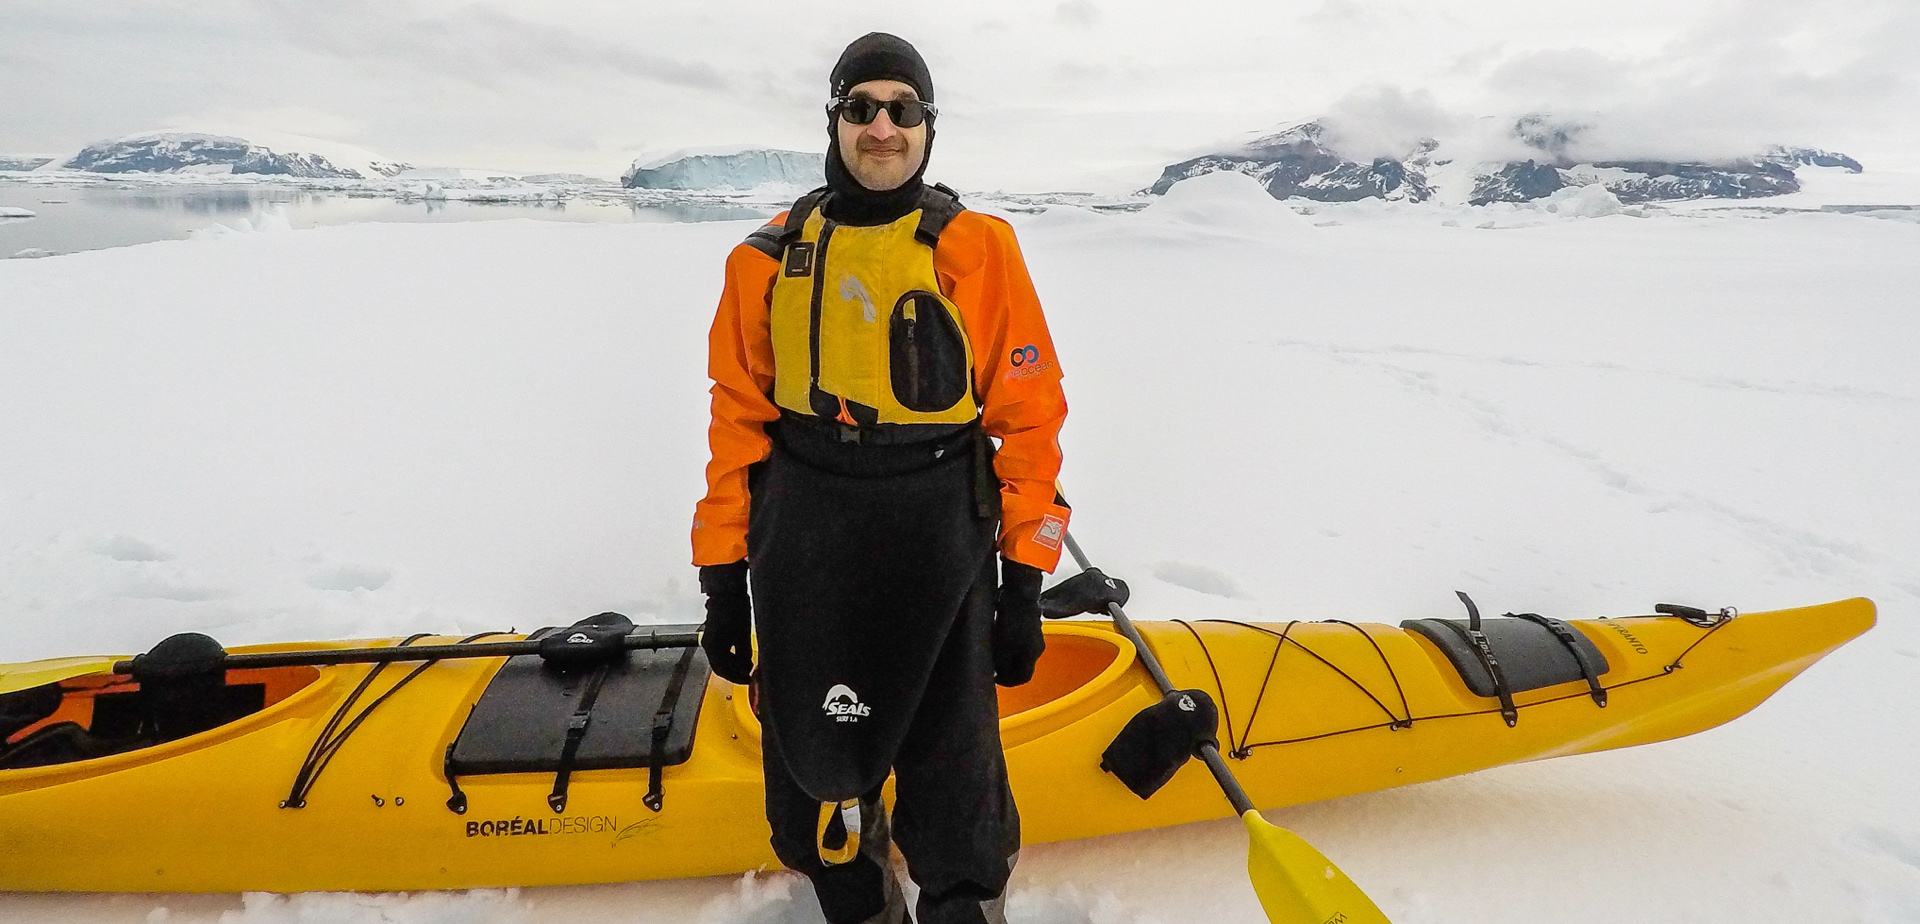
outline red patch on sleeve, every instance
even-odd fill
[[[1066,531],[1066,522],[1056,515],[1048,514],[1042,520],[1032,536],[1033,542],[1051,550],[1058,551],[1060,547]]]

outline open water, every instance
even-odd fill
[[[450,222],[520,218],[573,222],[686,222],[771,217],[777,207],[706,201],[663,203],[630,201],[613,188],[557,202],[507,203],[405,200],[367,193],[266,186],[233,187],[61,186],[0,182],[0,206],[34,211],[34,219],[0,218],[0,258],[77,252],[189,237],[195,231],[245,220],[253,224],[269,213],[282,213],[294,229],[360,222]]]

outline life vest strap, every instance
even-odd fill
[[[820,187],[802,196],[789,208],[787,218],[783,223],[769,222],[747,236],[745,243],[777,261],[782,260],[785,248],[800,236],[807,220],[829,197],[830,191],[825,187]],[[915,239],[929,248],[936,247],[940,236],[948,224],[965,209],[956,192],[941,182],[924,188],[918,206],[922,214],[915,230]]]

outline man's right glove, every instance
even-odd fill
[[[1041,570],[1004,557],[1001,557],[1001,580],[996,600],[996,616],[992,628],[992,651],[997,685],[1011,687],[1029,682],[1046,643],[1041,627],[1041,612],[1039,600],[1044,574]]]
[[[751,606],[748,590],[748,563],[743,560],[729,564],[699,568],[700,588],[706,596],[706,618],[700,641],[714,673],[736,684],[745,685],[750,681],[753,665],[751,642]]]

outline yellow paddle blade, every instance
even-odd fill
[[[1265,821],[1257,811],[1250,810],[1241,815],[1250,839],[1248,870],[1254,888],[1271,924],[1389,924],[1388,919],[1357,885],[1320,852],[1296,834]]]
[[[15,692],[84,675],[110,672],[113,664],[118,659],[111,657],[68,657],[0,666],[0,694]]]

